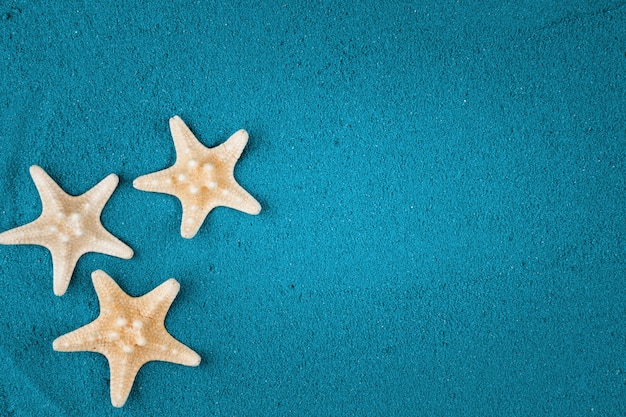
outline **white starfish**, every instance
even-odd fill
[[[169,121],[176,152],[176,161],[174,165],[164,170],[138,177],[133,183],[134,188],[145,191],[164,193],[175,196],[181,201],[183,214],[182,215],[181,234],[185,239],[195,236],[209,212],[217,206],[226,206],[246,213],[256,215],[261,211],[261,205],[237,183],[234,177],[234,167],[249,139],[246,130],[240,130],[235,133],[225,142],[215,148],[208,148],[201,144],[182,120],[178,116],[174,116]]]
[[[30,173],[41,198],[42,204],[42,212],[39,218],[28,224],[0,233],[0,244],[31,244],[44,246],[51,252],[53,265],[53,292],[59,297],[66,292],[78,259],[85,253],[96,252],[127,259],[133,257],[133,250],[106,230],[101,223],[100,216],[105,205],[118,184],[119,180],[115,174],[111,174],[87,192],[79,196],[72,196],[66,193],[38,165],[30,166]]]
[[[175,279],[169,279],[148,293],[140,297],[131,297],[122,290],[111,277],[99,269],[92,273],[92,279],[100,304],[100,315],[96,320],[76,330],[57,338],[53,343],[53,350],[65,352],[86,351],[101,353],[108,359],[110,370],[110,395],[113,406],[122,407],[126,401],[132,388],[137,373],[144,364],[150,361],[165,361],[190,366],[198,366],[201,360],[198,354],[171,336],[165,328],[164,321],[168,311],[181,286]]]

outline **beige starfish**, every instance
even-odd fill
[[[226,206],[246,213],[256,215],[261,211],[261,205],[237,183],[234,177],[234,167],[249,139],[246,130],[240,130],[235,133],[225,142],[214,148],[208,148],[201,144],[182,120],[178,116],[174,116],[169,121],[176,152],[176,161],[174,165],[164,170],[139,177],[133,182],[133,186],[139,190],[171,194],[178,198],[182,205],[182,215],[181,234],[185,239],[194,237],[210,211],[217,206]]]
[[[100,315],[96,320],[76,330],[57,338],[53,343],[53,349],[57,351],[89,351],[103,354],[108,359],[110,370],[110,393],[113,406],[122,407],[127,399],[138,371],[148,361],[165,361],[190,366],[198,366],[201,360],[198,354],[171,336],[165,328],[164,321],[167,313],[180,288],[179,283],[174,279],[169,279],[147,294],[140,297],[130,297],[104,271],[98,270],[92,273],[92,279],[100,304]]]
[[[100,215],[106,203],[117,186],[119,179],[115,174],[111,174],[87,192],[79,196],[72,196],[66,193],[38,165],[30,166],[30,172],[42,202],[42,212],[39,218],[28,224],[0,233],[0,244],[32,244],[44,246],[51,252],[53,265],[53,291],[59,297],[66,292],[78,259],[85,253],[96,252],[127,259],[133,257],[133,250],[106,230],[100,222]]]

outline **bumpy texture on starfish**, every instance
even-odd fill
[[[176,116],[170,119],[170,127],[176,151],[176,161],[174,165],[164,170],[139,177],[133,183],[134,187],[140,190],[175,195],[182,203],[182,213],[181,235],[185,238],[194,237],[210,211],[217,206],[226,206],[250,214],[257,215],[261,209],[260,204],[235,181],[234,174],[234,167],[249,139],[246,130],[240,130],[235,133],[225,142],[215,148],[208,148],[201,144],[181,119]]]
[[[53,265],[53,291],[58,296],[63,295],[66,291],[78,259],[85,253],[96,252],[127,259],[133,257],[133,250],[106,230],[100,222],[100,215],[106,203],[117,186],[119,179],[115,174],[111,174],[87,192],[79,196],[68,195],[38,166],[30,166],[30,172],[42,202],[42,214],[35,221],[0,234],[0,244],[32,244],[44,246],[51,252]]]
[[[125,403],[131,390],[136,375],[141,367],[149,361],[165,361],[190,366],[198,366],[201,359],[198,354],[171,336],[165,328],[164,321],[171,304],[179,291],[180,285],[176,280],[170,279],[148,293],[140,297],[130,297],[104,271],[98,270],[91,275],[100,305],[100,315],[96,320],[76,330],[58,338],[53,343],[53,349],[57,351],[89,351],[103,354],[108,359],[110,370],[110,393],[113,406],[122,407]]]

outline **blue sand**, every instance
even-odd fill
[[[70,194],[83,193],[111,172],[122,179],[102,215],[103,224],[136,251],[131,261],[92,253],[81,258],[65,296],[53,296],[51,257],[39,246],[0,246],[0,416],[8,416],[572,416],[625,416],[626,406],[626,2],[617,0],[425,1],[125,1],[121,2],[4,0],[0,8],[0,232],[34,220],[42,208],[27,167],[38,163]],[[142,295],[172,276],[182,287],[166,319],[168,331],[203,356],[198,369],[153,361],[140,370],[127,404],[120,410],[110,406],[107,359],[95,353],[54,353],[52,340],[96,318],[99,310],[89,274],[97,268],[108,272],[130,295]],[[176,158],[167,119],[179,114],[207,147],[219,144],[241,127],[250,131],[250,141],[234,171],[237,179],[264,207],[258,217],[223,208],[212,211],[194,240],[180,238],[181,204],[172,196],[137,191],[131,187],[133,178],[170,166]]]

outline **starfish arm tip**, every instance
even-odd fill
[[[123,244],[120,248],[118,255],[120,255],[118,257],[122,259],[131,259],[134,255],[134,251],[132,248],[125,244]]]
[[[69,343],[66,339],[66,335],[62,335],[64,336],[60,336],[53,341],[52,346],[54,351],[61,352],[65,352],[69,351]]]
[[[10,229],[0,233],[0,244],[7,245],[34,244],[42,246],[45,246],[44,241],[41,240],[40,224],[35,219],[35,221]]]
[[[161,192],[160,190],[158,178],[153,175],[157,173],[150,173],[152,174],[147,174],[139,177],[134,180],[132,184],[134,188],[141,191],[152,192]]]
[[[82,255],[84,253],[76,253],[67,257],[58,257],[58,253],[52,252],[53,276],[52,275],[53,283],[53,291],[55,295],[62,296],[67,290],[71,281],[78,260]]]
[[[242,153],[248,141],[249,137],[248,133],[245,129],[240,129],[230,136],[220,147],[226,150],[228,156],[234,159],[234,161],[238,160]]]
[[[261,212],[262,208],[259,202],[251,196],[250,196],[241,203],[231,206],[231,207],[247,214],[253,215],[257,215]]]
[[[95,237],[85,251],[85,253],[90,252],[100,253],[123,259],[130,259],[134,256],[134,252],[132,248],[103,227],[102,226],[98,232],[94,232]]]
[[[178,293],[180,289],[180,285],[178,281],[174,278],[170,278],[161,285],[166,286],[167,293],[171,294],[175,297]]]
[[[36,182],[40,180],[46,180],[50,177],[49,176],[43,168],[38,165],[34,164],[36,165],[31,165],[29,168],[29,172],[34,181]]]
[[[159,173],[162,171],[155,171],[157,172],[148,173],[140,176],[133,180],[133,187],[139,190],[146,191],[152,191],[154,186],[158,183],[159,177]]]
[[[142,187],[144,175],[135,179],[132,184],[135,189],[142,190],[143,192],[143,187]]]
[[[192,239],[198,233],[196,232],[190,232],[185,230],[181,230],[181,237],[185,238],[186,239]]]
[[[55,285],[53,289],[54,294],[59,297],[64,295],[67,289],[67,286],[64,287],[66,288],[59,288],[59,287]]]
[[[202,225],[203,221],[188,222],[184,220],[181,224],[180,232],[182,237],[186,239],[190,239],[195,237]]]
[[[169,119],[169,123],[170,129],[173,133],[175,131],[180,132],[180,129],[185,130],[189,130],[189,129],[183,120],[177,114]],[[174,136],[174,133],[171,134]],[[191,133],[190,130],[189,133]]]
[[[254,215],[258,215],[261,212],[262,208],[259,202],[257,201],[256,200],[256,204],[252,209],[250,213],[250,214]]]
[[[113,184],[113,182],[116,188],[119,183],[119,176],[114,173],[110,173],[105,179],[107,181]]]
[[[237,131],[231,136],[235,136],[242,139],[247,141],[249,137],[249,136],[248,132],[244,129],[241,129]]]
[[[201,362],[201,357],[195,352],[193,352],[193,355],[190,355],[188,363],[188,366],[192,366],[194,367],[199,366],[199,365]]]
[[[73,268],[69,270],[65,268],[60,268],[53,272],[53,291],[56,296],[61,296],[65,294],[69,286],[73,272]],[[54,268],[54,260],[53,262],[53,270]]]
[[[93,284],[95,285],[97,283],[108,280],[111,280],[107,273],[102,270],[97,270],[93,271],[91,275]]]
[[[129,394],[123,395],[116,395],[111,392],[111,402],[114,407],[119,408],[123,407],[127,399]]]
[[[9,231],[5,231],[5,232],[0,233],[0,244],[5,245],[13,244],[12,243],[11,238],[9,234],[7,232]]]

